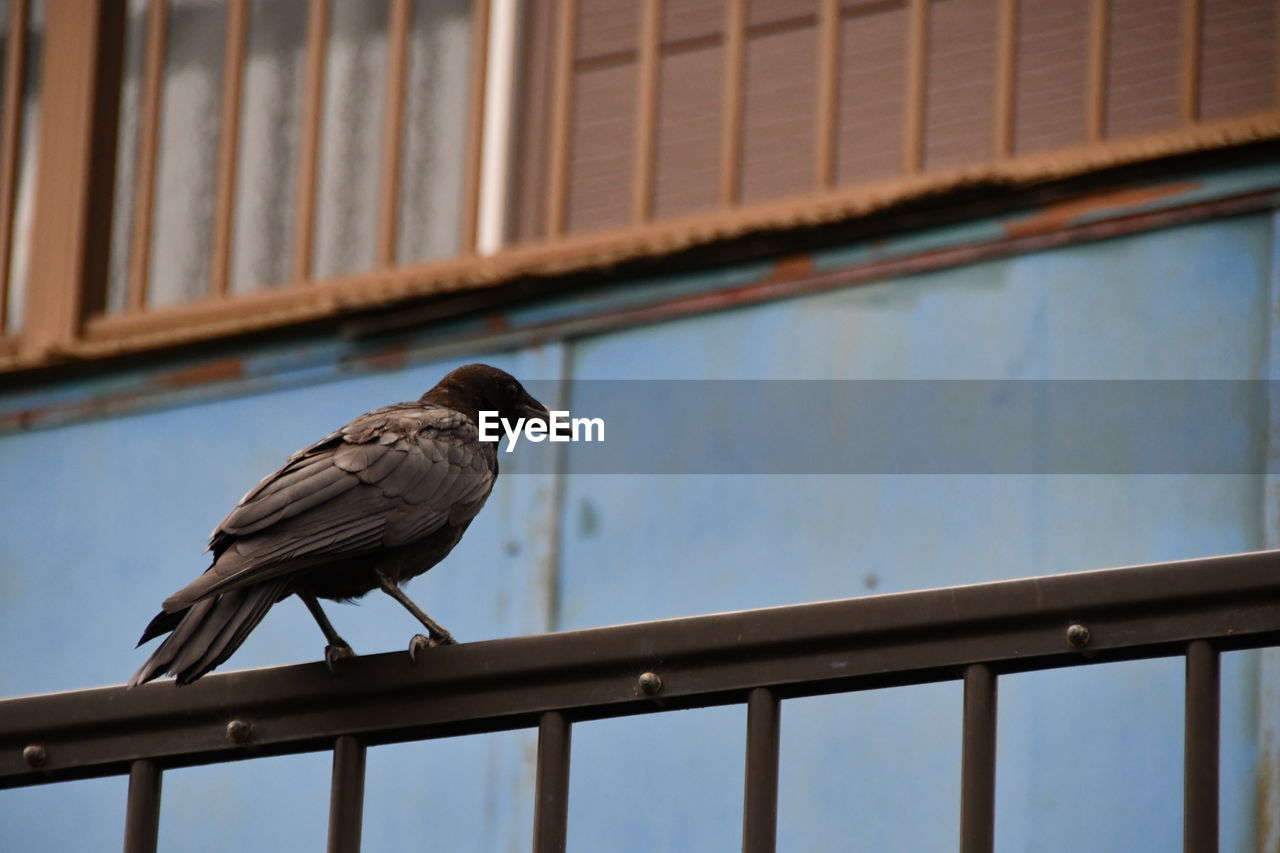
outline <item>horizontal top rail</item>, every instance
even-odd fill
[[[1210,640],[1220,651],[1280,644],[1280,550],[1251,553],[708,615],[440,647],[412,662],[404,651],[340,660],[334,675],[321,662],[213,675],[181,690],[168,681],[131,689],[110,687],[0,700],[0,788],[126,773],[132,761],[147,757],[166,767],[329,749],[338,735],[354,735],[371,744],[535,726],[539,714],[553,709],[579,720],[745,701],[750,690],[766,686],[783,698],[961,678],[967,665],[983,662],[999,673],[1180,654],[1189,640]]]

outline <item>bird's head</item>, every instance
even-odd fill
[[[450,372],[432,389],[422,396],[424,401],[440,404],[466,413],[476,421],[478,411],[497,411],[499,416],[513,422],[522,418],[548,419],[549,410],[525,390],[519,381],[504,371],[486,364],[473,363],[458,368]]]

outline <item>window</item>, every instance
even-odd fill
[[[471,22],[471,0],[339,3],[184,0],[148,4],[135,0],[130,9],[129,48],[121,110],[115,250],[107,310],[117,312],[193,302],[221,293],[238,294],[297,281],[363,272],[372,267],[450,257],[459,251]],[[155,149],[144,147],[141,136],[155,136]],[[161,70],[158,85],[149,77]]]
[[[43,3],[24,0],[10,0],[0,6],[0,36],[3,76],[3,121],[0,142],[0,338],[19,332],[25,310],[25,299],[30,259],[29,255],[31,216],[35,176],[35,141],[38,129],[39,66],[41,55],[40,31],[43,25]]]
[[[0,370],[137,350],[328,317],[542,272],[561,271],[636,252],[662,233],[675,245],[848,217],[918,196],[981,184],[1025,184],[1158,156],[1280,137],[1275,40],[1277,4],[1213,0],[649,0],[379,0],[347,4],[328,0],[9,0],[5,54],[13,58],[12,29],[28,28],[21,57],[7,59],[0,206],[6,252]],[[46,66],[44,88],[54,88],[35,146],[37,59],[53,40],[82,61]],[[100,231],[113,210],[109,248]]]

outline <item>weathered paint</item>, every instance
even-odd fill
[[[1121,564],[1261,547],[1260,485],[1254,477],[1056,476],[570,477],[563,524],[563,626],[572,627]],[[585,378],[1244,378],[1266,376],[1270,218],[1259,215],[982,264],[583,340],[574,349],[575,376]],[[1168,661],[1001,680],[999,847],[1010,850],[1093,850],[1178,849],[1179,839],[1181,668]],[[840,755],[837,791],[823,769],[783,774],[780,828],[791,849],[868,849],[955,849],[958,758],[954,743],[917,755],[935,732],[959,728],[959,688],[910,699],[847,697],[811,700],[798,720],[783,703],[784,742],[813,756]],[[688,789],[716,789],[721,768],[707,766],[700,784],[683,781],[679,797],[652,790],[668,820],[686,827],[710,821]],[[1226,664],[1224,721],[1246,718],[1253,701],[1253,664],[1244,656]],[[1249,727],[1224,728],[1224,782],[1249,777],[1257,744]],[[1252,794],[1236,785],[1224,819],[1228,850],[1250,850]],[[605,823],[626,821],[606,790],[590,789],[577,804]],[[644,743],[634,743],[619,762],[630,766],[650,761]],[[912,767],[910,796],[889,796],[904,767]],[[702,749],[710,737],[736,743],[741,732],[698,732]],[[813,799],[831,799],[817,836]],[[761,436],[762,454],[777,440],[804,440],[798,436]],[[657,827],[635,849],[663,843]],[[1081,772],[1091,777],[1088,786],[1063,782]],[[575,755],[576,768],[598,759]]]
[[[323,340],[250,349],[210,366],[199,361],[63,384],[7,398],[4,411],[51,411],[41,429],[0,436],[0,500],[7,509],[0,544],[0,694],[13,695],[123,681],[145,654],[130,645],[161,599],[203,566],[199,545],[230,504],[293,449],[369,407],[415,396],[455,362],[479,358],[551,383],[570,378],[1263,378],[1277,375],[1272,312],[1280,309],[1271,214],[1257,213],[988,260],[958,252],[1000,237],[1006,222],[989,222],[752,266],[610,288],[377,342]],[[1274,498],[1257,478],[1218,476],[919,476],[629,477],[523,475],[514,453],[491,501],[455,554],[409,590],[464,640],[591,625],[1275,546]],[[1180,836],[1181,668],[1170,660],[1001,679],[997,844],[1007,851],[1177,849]],[[961,690],[946,684],[783,703],[780,838],[783,850],[955,849]],[[569,838],[573,850],[738,849],[744,713],[726,708],[582,725],[574,733]],[[528,850],[533,742],[528,732],[375,749],[369,754],[366,849]],[[321,844],[329,758],[319,755],[185,770],[166,776],[162,849],[274,849]],[[1274,699],[1259,714],[1256,655],[1230,655],[1223,663],[1224,851],[1251,851],[1268,792],[1260,749],[1274,750]],[[91,849],[120,837],[124,782],[107,780],[13,792],[0,796],[0,845],[7,849]],[[322,642],[301,605],[282,602],[231,661],[235,668],[316,659]],[[356,608],[330,607],[336,625],[360,652],[401,648],[415,628],[394,602],[374,596]],[[1206,176],[1176,191],[1126,202],[1147,213],[1274,187],[1276,169]],[[855,277],[856,265],[953,251],[928,271],[884,267],[877,283]],[[502,352],[513,329],[577,335],[573,342]],[[777,286],[829,274],[822,287],[782,300]],[[484,340],[443,359],[441,345]],[[652,325],[619,329],[628,313]],[[664,301],[688,313],[659,314]]]
[[[244,366],[240,358],[226,358],[218,360],[196,364],[189,367],[165,373],[158,377],[158,385],[178,388],[194,385],[201,385],[213,382],[222,382],[240,379],[243,375]]]
[[[1258,652],[1259,661],[1257,781],[1256,817],[1257,823],[1257,850],[1269,853],[1280,849],[1280,649],[1266,649]],[[1271,431],[1267,447],[1267,473],[1262,515],[1264,547],[1280,547],[1280,397],[1272,395],[1270,414]],[[1280,378],[1280,251],[1280,214],[1273,214],[1272,221],[1268,355],[1269,378]]]
[[[374,406],[417,396],[453,364],[436,364],[252,397],[181,407],[12,436],[0,442],[3,501],[8,510],[0,550],[3,565],[0,637],[10,650],[0,661],[0,694],[15,695],[121,681],[145,654],[132,643],[163,597],[206,566],[201,548],[208,531],[249,485],[315,436]],[[481,850],[505,849],[531,825],[531,737],[521,733],[412,749],[389,765],[376,750],[369,760],[367,800],[401,816],[370,821],[369,849],[392,849],[376,839],[411,838],[425,827],[447,824]],[[414,584],[410,593],[462,639],[538,633],[548,628],[547,554],[552,545],[549,517],[551,477],[506,476],[466,538],[446,563]],[[280,849],[292,847],[289,833],[302,832],[301,847],[322,846],[329,758],[318,754],[282,762],[252,762],[174,772],[166,777],[161,849]],[[0,837],[6,850],[93,849],[119,833],[108,824],[124,804],[119,786],[76,785],[0,798]],[[236,656],[235,667],[259,666],[316,659],[324,642],[302,606],[291,599],[276,607]],[[328,605],[330,616],[359,653],[404,648],[417,624],[385,595],[370,595],[357,606]],[[482,356],[519,375],[554,378],[563,360],[557,348]],[[51,843],[71,830],[38,818],[67,796],[80,799],[87,816],[74,843]],[[298,828],[297,813],[320,817]],[[503,467],[520,470],[515,454]],[[441,758],[423,764],[422,752]]]
[[[1094,194],[1047,205],[1035,214],[1009,222],[1004,228],[1010,236],[1015,237],[1054,232],[1082,222],[1126,212],[1146,212],[1152,202],[1161,202],[1171,198],[1185,198],[1199,187],[1199,182],[1193,181],[1134,187]]]

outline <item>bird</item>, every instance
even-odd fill
[[[416,401],[398,403],[370,411],[290,456],[284,465],[248,492],[213,532],[207,545],[213,561],[202,575],[164,600],[161,612],[147,625],[138,644],[169,634],[127,683],[131,688],[171,673],[179,686],[192,683],[230,658],[273,605],[294,594],[306,605],[326,638],[325,660],[332,672],[336,661],[354,655],[350,645],[338,634],[317,600],[352,601],[378,588],[398,601],[424,625],[429,636],[415,635],[408,648],[414,660],[424,648],[456,642],[450,633],[413,602],[399,586],[441,562],[458,543],[492,491],[498,472],[497,443],[479,440],[480,411],[494,411],[510,421],[548,417],[549,411],[510,374],[486,364],[468,364],[451,371]]]

